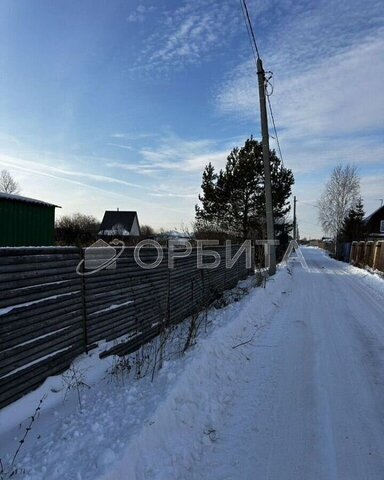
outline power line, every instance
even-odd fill
[[[300,200],[300,203],[304,203],[316,208],[319,208],[319,206],[317,205],[304,200]]]
[[[251,47],[255,62],[257,68],[257,60],[260,59],[260,56],[255,36],[247,7],[246,0],[240,0],[240,2],[244,19],[247,29],[248,36],[250,41]],[[280,143],[278,136],[273,113],[272,108],[271,102],[269,97],[273,92],[273,86],[271,83],[272,91],[268,94],[266,91],[266,96],[268,100],[268,104],[276,140],[282,167],[284,168],[284,163]],[[271,77],[266,81],[269,83],[270,78],[272,78],[272,72]]]
[[[256,64],[260,105],[260,118],[262,138],[262,148],[264,175],[265,179],[264,184],[267,236],[268,240],[272,241],[266,255],[266,262],[270,275],[274,275],[276,271],[276,249],[274,243],[275,236],[274,231],[274,226],[271,178],[271,171],[269,150],[268,115],[265,98],[266,94],[266,82],[265,73],[259,53],[255,36],[250,19],[248,10],[246,0],[242,0],[241,4],[245,23],[247,26],[247,30]]]
[[[256,61],[256,57],[257,55],[257,59],[260,59],[260,56],[255,36],[250,18],[246,2],[245,0],[240,0],[240,2],[242,9],[243,15],[251,45],[253,53],[255,57],[255,61]]]
[[[282,167],[284,168],[284,163],[281,149],[276,127],[270,99],[270,95],[266,95],[267,97],[270,113],[271,118],[275,135],[275,137],[277,144],[278,149]]]
[[[252,38],[251,33],[249,29],[249,25],[247,21],[246,15],[243,5],[242,0],[240,0],[240,4],[242,9],[243,16],[246,27],[249,40],[252,52],[255,63],[256,69],[257,67],[257,54],[255,50],[254,45],[252,41]]]

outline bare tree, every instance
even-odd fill
[[[60,245],[65,245],[88,246],[97,239],[97,235],[100,223],[96,218],[90,215],[86,215],[79,213],[75,213],[71,215],[64,215],[56,221],[55,232],[56,242]]]
[[[326,185],[325,189],[318,203],[319,211],[319,220],[325,233],[331,236],[336,240],[342,229],[344,221],[350,210],[356,203],[360,193],[360,180],[355,166],[348,165],[344,166],[340,164],[333,169],[329,180]]]
[[[18,183],[16,182],[12,176],[9,171],[4,169],[0,173],[0,192],[14,194],[18,194],[20,191],[20,187]]]
[[[149,225],[141,225],[140,228],[141,236],[145,238],[153,236],[155,233],[154,229]]]

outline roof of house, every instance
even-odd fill
[[[116,225],[120,225],[123,227],[122,234],[125,235],[129,235],[131,231],[135,218],[137,218],[137,211],[105,211],[103,219],[99,228],[99,234],[109,235],[115,233],[114,228]]]
[[[18,195],[8,193],[0,192],[0,200],[2,199],[15,201],[19,201],[28,203],[39,204],[44,206],[51,207],[61,208],[60,206],[42,201],[40,200],[30,198]]]
[[[173,230],[169,231],[163,232],[157,235],[156,236],[160,238],[173,239],[171,238],[188,239],[186,238],[190,239],[191,237],[191,235],[187,233],[175,231],[176,230]]]
[[[383,210],[383,215],[384,213],[384,205],[382,205],[373,212],[363,220],[364,223],[368,223],[374,215],[375,215],[381,210]]]

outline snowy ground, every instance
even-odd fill
[[[282,269],[262,288],[255,289],[241,301],[209,313],[207,331],[203,332],[198,343],[182,357],[168,361],[151,383],[151,375],[135,382],[122,375],[108,374],[112,359],[96,362],[97,354],[79,360],[78,370],[91,388],[81,388],[81,412],[76,389],[68,391],[62,378],[50,379],[43,387],[0,412],[0,457],[5,465],[9,464],[28,423],[23,417],[32,415],[44,391],[48,392],[40,417],[35,421],[15,463],[21,472],[16,478],[31,479],[61,479],[148,480],[152,479],[209,480],[288,480],[292,479],[329,480],[383,480],[384,471],[384,281],[366,272],[333,260],[319,249],[305,248],[303,252],[309,266],[307,272],[297,262],[290,270]]]

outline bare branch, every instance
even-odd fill
[[[18,183],[16,182],[12,176],[9,171],[4,169],[0,173],[0,192],[12,194],[18,194],[20,191],[20,187]]]
[[[341,231],[344,221],[350,210],[355,204],[360,193],[360,180],[355,166],[348,165],[344,166],[340,164],[333,169],[331,176],[318,203],[319,211],[319,220],[325,233],[331,235],[336,238]]]

